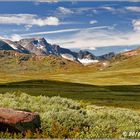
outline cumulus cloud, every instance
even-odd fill
[[[47,36],[47,40],[51,43],[58,44],[62,47],[69,48],[89,49],[91,49],[92,50],[98,47],[117,46],[121,46],[140,45],[140,38],[139,40],[140,34],[140,19],[136,19],[132,21],[133,30],[129,31],[125,33],[114,29],[114,25],[112,26],[100,26],[88,28],[79,28],[67,29],[50,31],[38,32],[23,34],[19,35],[15,35],[15,34],[11,36],[12,40],[18,40],[25,37],[37,36],[39,36],[37,35],[46,37],[46,35],[51,34],[59,34],[59,36],[53,36],[53,39],[50,38],[52,37]],[[66,32],[71,32],[70,34],[64,35],[61,36],[61,33],[65,33]]]
[[[60,22],[58,18],[50,16],[51,17],[40,18],[36,15],[32,14],[0,14],[0,24],[9,24],[24,25],[30,25],[27,27],[31,26],[30,27],[34,25],[38,26],[42,26],[51,25],[55,26],[60,24]]]

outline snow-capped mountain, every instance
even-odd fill
[[[78,57],[79,59],[83,59],[96,60],[97,58],[97,57],[88,51],[84,50],[80,50],[78,53]]]
[[[49,43],[44,39],[46,38],[29,38],[25,39],[22,39],[18,41],[14,42],[13,41],[4,39],[0,41],[0,50],[14,50],[21,53],[29,53],[42,56],[42,55],[45,56],[51,55],[60,56],[68,60],[84,64],[85,65],[86,65],[99,62],[101,60],[106,60],[111,58],[114,57],[115,54],[113,53],[106,54],[102,56],[98,56],[98,57],[94,55],[88,51],[84,50],[82,50],[78,52],[71,51],[70,49],[62,48],[58,45],[53,45]]]
[[[26,49],[31,53],[33,53],[37,55],[48,55],[53,53],[51,47],[51,45],[47,43],[45,39],[43,38],[30,38],[28,39],[21,39],[20,41],[16,42],[17,44],[22,46]]]
[[[97,59],[97,57],[88,51],[84,50],[80,50],[78,53],[78,56],[77,57],[79,62],[80,62],[85,65],[87,65],[99,62]]]
[[[15,50],[21,53],[30,53],[30,52],[19,44],[17,44],[17,43],[10,40],[7,40],[7,39],[3,41],[6,43]]]
[[[67,54],[61,54],[62,57],[68,60],[74,61],[78,61],[77,60],[73,55],[69,54],[65,53]]]
[[[76,57],[76,53],[71,51],[71,50],[63,48],[62,48],[58,45],[52,45],[45,40],[45,38],[32,38],[28,39],[22,39],[16,43],[22,46],[32,53],[36,54],[37,55],[50,55],[50,54],[59,56],[63,56],[63,54],[68,54],[73,56]]]

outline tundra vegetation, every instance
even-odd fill
[[[28,132],[24,134],[13,134],[6,132],[0,132],[0,137],[3,138],[139,138],[138,135],[123,135],[123,132],[138,132],[140,129],[140,82],[140,55],[127,58],[120,56],[108,62],[106,67],[98,65],[82,66],[78,64],[52,56],[45,57],[34,57],[34,59],[29,59],[28,61],[20,55],[16,57],[12,55],[6,56],[2,54],[1,56],[0,63],[1,68],[0,71],[0,107],[3,107],[19,109],[28,110],[39,113],[41,118],[41,128],[34,133]]]
[[[140,130],[140,118],[139,113],[128,109],[109,107],[104,106],[100,107],[99,106],[86,104],[82,102],[71,100],[73,99],[62,98],[58,96],[53,97],[41,96],[43,95],[37,96],[32,96],[25,93],[17,92],[13,92],[15,93],[10,93],[0,94],[0,100],[1,98],[0,106],[10,108],[28,110],[39,113],[41,118],[41,128],[34,133],[32,133],[29,131],[24,134],[24,135],[20,133],[16,133],[12,134],[7,132],[0,132],[0,137],[3,138],[135,138],[135,136],[123,136],[123,132],[132,131],[136,131]]]

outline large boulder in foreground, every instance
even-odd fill
[[[38,114],[36,113],[29,112],[18,110],[4,108],[0,108],[0,131],[4,131],[8,130],[10,132],[27,132],[25,131],[30,130],[32,132],[33,132],[40,127],[40,118]]]

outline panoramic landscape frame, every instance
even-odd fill
[[[139,38],[140,32],[140,1],[101,1],[71,1],[21,0],[6,0],[0,2],[0,93],[0,98],[2,102],[0,104],[0,117],[4,118],[0,121],[0,138],[92,138],[139,138],[140,134],[139,130],[140,118],[139,114],[140,104],[140,47],[139,49],[140,42]],[[21,119],[27,115],[36,120],[36,122],[27,117],[27,124]],[[9,120],[6,124],[3,120],[10,116]],[[16,117],[16,121],[10,118]],[[22,125],[18,126],[19,122]]]

